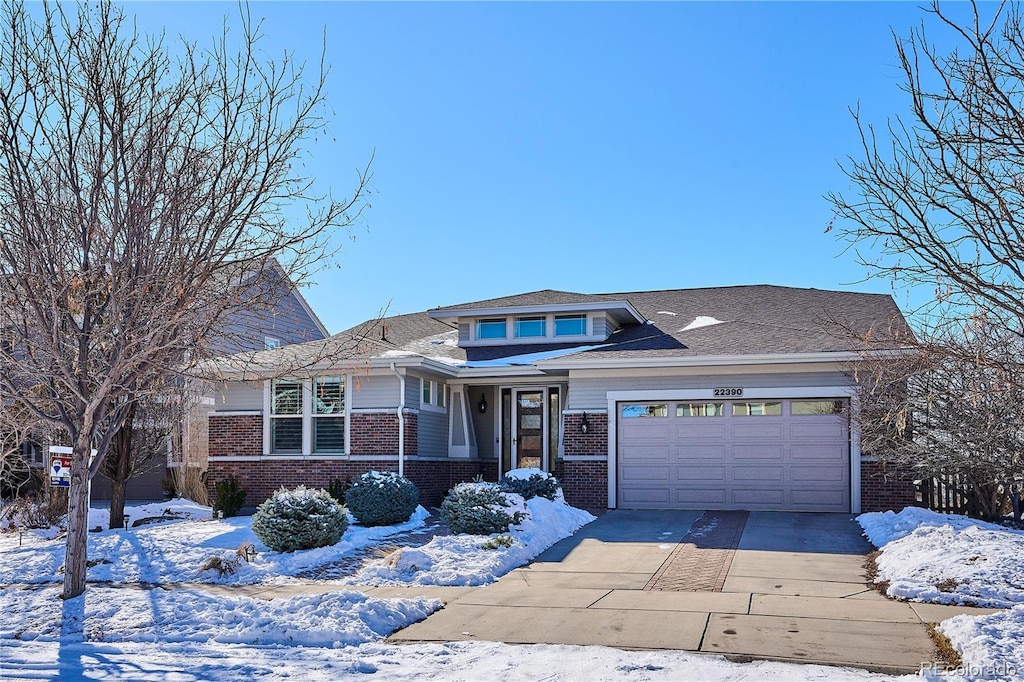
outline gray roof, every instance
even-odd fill
[[[592,294],[545,290],[367,321],[322,341],[288,347],[294,353],[307,353],[362,362],[373,358],[418,355],[450,363],[485,361],[524,354],[580,348],[580,343],[551,343],[458,348],[456,327],[451,321],[432,319],[428,312],[462,309],[585,303],[604,301],[628,301],[648,322],[621,327],[603,344],[562,355],[558,359],[589,360],[598,365],[606,359],[729,356],[841,352],[864,349],[863,337],[870,336],[876,348],[900,347],[899,337],[910,333],[905,320],[890,295],[794,288],[769,285],[742,286]],[[684,329],[698,318],[713,318],[719,323]],[[256,354],[268,363],[286,348]]]

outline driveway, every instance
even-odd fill
[[[669,649],[722,654],[735,660],[762,659],[855,666],[885,672],[913,672],[936,656],[926,625],[960,613],[985,613],[989,610],[904,603],[888,600],[868,585],[863,566],[871,548],[851,515],[816,513],[613,510],[541,554],[531,564],[513,571],[490,586],[453,592],[446,608],[391,636],[391,642],[473,640],[610,646],[629,649]]]

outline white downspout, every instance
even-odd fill
[[[399,378],[400,387],[399,405],[397,410],[398,420],[398,472],[399,476],[404,476],[404,412],[406,392],[405,393],[406,383],[405,376],[397,370],[394,361],[390,365],[391,371]]]

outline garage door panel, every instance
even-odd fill
[[[754,460],[765,460],[782,461],[784,458],[784,449],[782,445],[764,444],[743,444],[733,446],[731,451],[733,461]]]
[[[726,461],[728,454],[727,447],[721,444],[713,445],[698,445],[686,444],[684,445],[676,445],[666,449],[667,455],[674,461],[708,460],[713,461]]]
[[[789,435],[792,440],[835,440],[841,438],[846,430],[844,424],[834,417],[793,417],[789,424]]]
[[[637,418],[618,418],[618,501],[622,507],[653,508],[850,511],[849,479],[850,469],[847,409],[841,414],[792,415],[792,401],[782,399],[781,415],[734,415],[731,406],[724,409],[724,416],[687,416],[693,409],[677,410],[675,401],[659,401],[664,416]]]
[[[690,488],[680,488],[676,490],[675,501],[677,505],[685,508],[689,508],[711,506],[722,506],[726,505],[727,499],[727,493],[725,489],[719,488],[702,488],[698,489]]]
[[[736,482],[749,482],[753,481],[776,482],[781,482],[785,479],[783,467],[752,467],[736,466],[732,468],[732,480]]]
[[[653,481],[666,483],[670,481],[670,466],[647,466],[638,464],[623,468],[621,477],[624,482],[649,482]]]
[[[848,465],[848,445],[836,443],[821,443],[823,444],[801,445],[794,444],[790,446],[790,461],[803,463],[811,461],[832,463],[830,465]]]
[[[806,467],[801,466],[790,468],[790,480],[794,482],[812,482],[845,483],[846,479],[846,474],[843,469],[831,466]]]
[[[746,509],[768,508],[779,509],[784,508],[785,495],[782,489],[745,488],[732,488],[731,493],[731,500],[733,505]]]
[[[715,482],[724,483],[727,479],[727,469],[723,466],[708,466],[683,465],[675,467],[675,473],[674,480],[678,482],[689,482],[694,481]]]

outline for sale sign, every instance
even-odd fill
[[[50,485],[57,487],[70,487],[71,475],[72,460],[71,456],[64,456],[51,453],[51,463],[49,471],[50,477]]]

